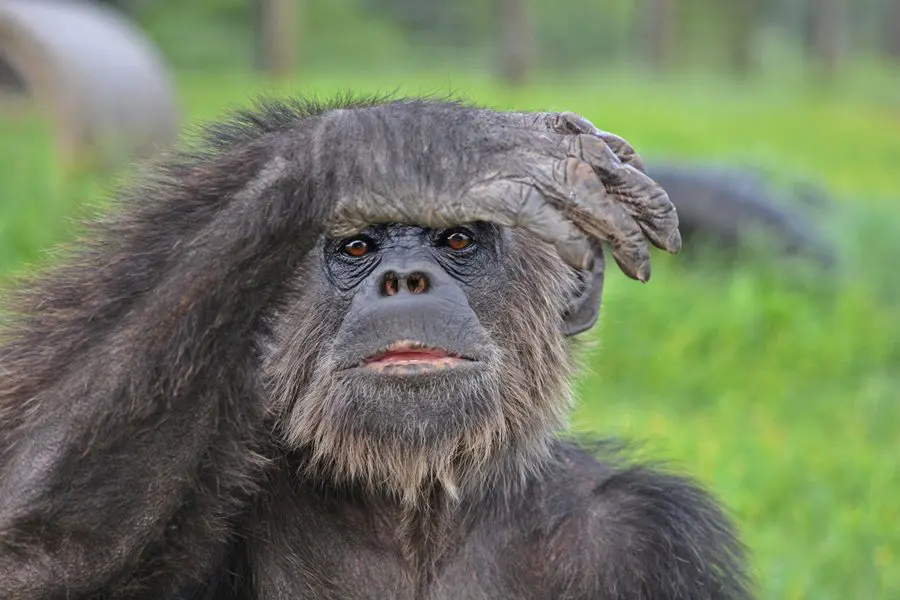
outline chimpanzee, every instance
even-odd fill
[[[627,276],[648,281],[650,244],[674,253],[681,247],[676,211],[628,143],[572,113],[511,113],[435,98],[344,98],[325,104],[303,101],[267,102],[210,127],[201,144],[173,153],[128,190],[83,240],[9,299],[0,349],[0,584],[4,600],[192,598],[221,600],[397,598],[418,599],[749,599],[743,549],[729,521],[712,498],[692,481],[643,466],[601,459],[560,436],[572,401],[573,339],[597,320],[604,276],[604,244]]]

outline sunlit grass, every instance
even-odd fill
[[[648,84],[630,78],[596,75],[539,83],[522,90],[500,90],[487,77],[405,74],[398,76],[307,75],[301,80],[270,86],[243,76],[180,75],[179,80],[188,121],[215,117],[229,107],[246,104],[258,91],[328,95],[340,91],[457,94],[498,108],[578,110],[602,127],[624,135],[647,157],[676,157],[759,166],[783,177],[816,179],[837,195],[846,214],[833,225],[845,259],[839,272],[814,277],[793,265],[693,266],[668,256],[656,256],[651,284],[644,286],[611,272],[601,323],[590,336],[594,342],[579,389],[582,402],[572,424],[576,431],[621,436],[643,443],[641,454],[671,461],[672,466],[695,475],[715,491],[735,515],[752,550],[763,598],[834,600],[900,597],[900,307],[895,258],[900,247],[895,204],[900,195],[900,116],[895,105],[862,95],[821,97],[803,89],[703,81]],[[31,117],[0,120],[0,272],[10,273],[42,260],[52,243],[69,238],[79,206],[100,203],[108,182],[87,175],[61,175],[54,166],[52,141],[45,125]]]

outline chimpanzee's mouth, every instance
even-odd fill
[[[364,367],[368,370],[401,374],[407,373],[412,374],[434,370],[451,368],[461,364],[474,362],[471,359],[447,350],[407,340],[403,340],[392,344],[385,350],[368,358],[364,362]]]

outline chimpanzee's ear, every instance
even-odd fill
[[[579,279],[579,285],[570,299],[564,315],[564,333],[568,336],[574,336],[591,328],[596,322],[599,315],[603,288],[604,274],[604,258],[602,249],[598,246],[596,250],[596,259],[592,270],[578,271]]]

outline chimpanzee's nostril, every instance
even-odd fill
[[[416,271],[407,275],[401,275],[392,270],[382,274],[379,289],[381,295],[388,297],[397,295],[403,291],[407,291],[413,294],[422,294],[427,292],[430,288],[430,279],[425,273]]]
[[[382,282],[382,294],[386,296],[394,296],[399,292],[398,277],[394,271],[389,271],[384,276]]]
[[[424,273],[416,272],[409,275],[406,279],[408,290],[414,294],[421,294],[427,292],[429,287],[429,281],[427,276]]]

